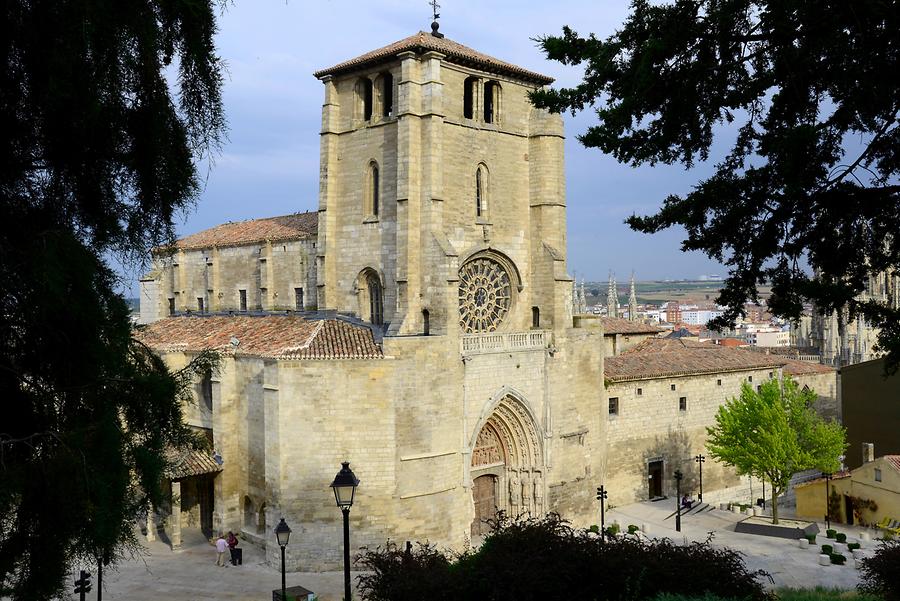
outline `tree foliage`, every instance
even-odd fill
[[[900,573],[897,572],[900,565],[900,540],[886,540],[881,542],[873,556],[863,558],[860,563],[860,583],[857,588],[863,592],[881,596],[884,601],[900,601]]]
[[[688,167],[709,159],[714,140],[736,130],[733,145],[709,177],[697,183],[689,194],[667,196],[658,214],[626,220],[632,228],[649,234],[679,224],[688,231],[681,249],[701,251],[730,268],[718,302],[728,307],[717,325],[729,324],[744,313],[744,302],[758,299],[757,285],[771,283],[770,308],[778,315],[798,319],[805,301],[813,301],[822,311],[845,310],[849,319],[859,314],[880,327],[879,347],[889,353],[889,367],[900,362],[900,298],[884,303],[857,300],[873,273],[900,274],[900,2],[893,0],[826,1],[676,0],[665,3],[634,0],[627,21],[609,38],[583,37],[567,26],[561,35],[538,40],[549,59],[585,67],[584,81],[572,88],[540,90],[530,96],[535,105],[559,112],[595,106],[599,121],[578,139],[628,164],[680,163]]]
[[[460,554],[440,551],[427,543],[404,551],[392,543],[365,553],[358,559],[366,573],[359,577],[361,596],[368,601],[399,601],[479,599],[527,601],[545,599],[577,599],[587,601],[635,601],[656,599],[662,592],[690,596],[708,595],[727,601],[766,601],[774,598],[757,579],[765,573],[748,571],[739,554],[729,549],[715,548],[708,542],[677,545],[667,539],[645,540],[632,535],[600,541],[598,534],[573,528],[553,513],[541,519],[531,518],[506,519],[501,513],[492,530],[477,550],[468,550]],[[684,570],[691,565],[704,566],[688,575]]]
[[[813,390],[800,390],[792,379],[786,377],[783,382],[771,379],[760,385],[759,391],[754,391],[747,383],[743,384],[740,397],[731,399],[719,408],[714,427],[707,428],[708,435],[707,446],[712,457],[737,469],[740,473],[765,479],[771,483],[772,491],[773,523],[778,523],[777,497],[788,488],[792,474],[809,469],[833,472],[840,468],[840,457],[846,448],[844,429],[835,422],[825,422],[809,407],[817,396]]]
[[[170,373],[160,359],[133,339],[129,313],[106,259],[144,256],[148,248],[173,241],[173,214],[192,206],[199,189],[194,159],[215,148],[225,130],[221,99],[221,67],[214,51],[215,11],[210,1],[185,2],[116,0],[31,2],[12,0],[3,4],[4,36],[0,43],[3,65],[0,80],[0,267],[0,391],[4,413],[0,425],[0,594],[19,599],[49,598],[61,590],[73,560],[113,560],[132,539],[130,522],[147,501],[158,502],[165,448],[198,444],[182,422],[181,403],[194,373],[212,368],[215,359],[203,354],[183,372]]]

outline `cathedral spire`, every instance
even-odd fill
[[[608,309],[607,313],[608,317],[612,317],[614,318],[618,317],[618,299],[616,283],[613,272],[610,270],[609,279],[607,302]]]
[[[629,309],[629,321],[636,321],[637,317],[637,309],[636,290],[635,285],[634,272],[632,271],[630,282],[629,303],[628,305]]]

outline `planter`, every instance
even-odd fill
[[[833,542],[832,545],[834,553],[846,554],[847,550],[846,544],[839,542]]]
[[[768,517],[749,517],[742,520],[735,525],[735,532],[741,533],[783,538],[794,540],[805,538],[818,532],[818,526],[813,522],[806,522],[795,520],[782,519],[778,525],[774,525]]]
[[[799,539],[798,540],[798,547],[803,550],[804,550],[808,549],[810,545],[808,540],[805,538],[801,538]]]

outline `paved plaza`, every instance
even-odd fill
[[[173,601],[216,600],[266,601],[271,598],[271,590],[280,586],[280,571],[264,564],[262,551],[250,545],[244,544],[244,563],[241,567],[215,567],[215,549],[197,534],[186,537],[183,550],[174,552],[165,544],[158,541],[147,544],[147,555],[120,565],[117,571],[104,575],[104,600],[157,601],[164,599]],[[851,558],[845,566],[818,566],[818,551],[798,549],[797,541],[735,533],[734,524],[745,517],[727,511],[713,510],[687,514],[682,521],[682,533],[675,532],[672,501],[626,505],[606,512],[607,524],[616,521],[624,528],[629,524],[643,525],[651,537],[667,537],[677,541],[705,540],[709,532],[715,532],[714,545],[729,547],[742,552],[750,570],[764,569],[771,574],[775,587],[797,587],[808,588],[819,586],[854,589],[858,581],[858,573]],[[342,597],[342,572],[287,573],[287,586],[301,585],[317,593],[322,601],[339,601]],[[839,525],[838,529],[853,540],[860,529]],[[870,555],[877,543],[864,541],[864,551]]]

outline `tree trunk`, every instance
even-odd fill
[[[778,496],[781,491],[776,489],[773,486],[772,491],[772,496],[771,498],[773,518],[772,523],[777,524],[779,523],[778,518],[778,506],[777,504],[778,500]]]

